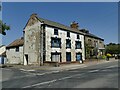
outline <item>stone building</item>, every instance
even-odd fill
[[[76,28],[76,23],[74,26],[74,23],[69,27],[59,23],[52,21],[41,18],[36,15],[38,14],[32,14],[25,27],[23,33],[24,31],[24,45],[23,49],[24,57],[24,65],[31,64],[38,64],[42,65],[46,62],[56,62],[61,63],[72,62],[76,62],[81,60],[85,60],[85,56],[84,41],[84,33],[79,31],[78,29],[74,28],[75,26]]]
[[[23,37],[19,39],[17,39],[15,40],[6,47],[6,51],[7,61],[8,64],[23,64],[23,47],[24,41]]]
[[[101,38],[95,35],[91,34],[88,30],[83,29],[79,30],[84,33],[85,33],[85,37],[84,35],[85,39],[85,49],[87,49],[86,45],[87,46],[88,46],[90,50],[89,49],[88,55],[89,53],[88,57],[90,57],[90,58],[94,56],[95,57],[97,57],[99,55],[104,55],[105,51],[104,43],[104,39]],[[86,56],[87,59],[87,53],[86,51],[85,55],[86,53],[85,57]]]

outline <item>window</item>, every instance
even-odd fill
[[[77,33],[77,39],[80,39],[79,35]]]
[[[53,52],[55,53],[51,53],[51,61],[56,62],[61,62],[61,53]]]
[[[51,41],[51,47],[53,47],[60,48],[61,46],[61,39],[59,38],[53,38],[52,36]]]
[[[19,52],[19,47],[16,47],[16,52]]]
[[[58,35],[58,29],[54,29],[54,35]]]
[[[81,49],[82,45],[81,47],[81,41],[76,41],[76,49]]]
[[[67,37],[70,37],[70,32],[67,31]]]
[[[80,53],[76,53],[76,61],[78,61],[82,60],[82,54]]]
[[[67,39],[66,40],[66,48],[71,48],[71,40]]]

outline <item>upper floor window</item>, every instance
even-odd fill
[[[52,36],[51,41],[51,47],[53,47],[60,48],[61,46],[61,39],[59,38],[53,38]]]
[[[19,47],[16,47],[16,52],[19,52]]]
[[[102,43],[102,41],[98,42],[101,43]]]
[[[66,48],[71,48],[71,40],[67,39],[66,40]]]
[[[76,49],[81,49],[82,48],[81,43],[81,41],[76,41]]]
[[[70,37],[70,32],[67,31],[67,37]]]
[[[58,35],[58,29],[54,29],[54,35]]]
[[[79,35],[77,33],[77,39],[80,39]]]
[[[88,39],[88,41],[91,41],[91,39]]]

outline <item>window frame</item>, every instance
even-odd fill
[[[67,31],[67,37],[70,37],[70,33],[71,32]]]
[[[58,29],[56,27],[54,30],[54,35],[58,35]]]
[[[61,48],[61,38],[53,37],[51,37],[51,48]],[[52,40],[55,40],[53,41],[58,40],[59,44],[59,46],[56,46],[54,45]],[[58,43],[57,42],[57,44],[58,44]]]
[[[82,49],[82,42],[80,41],[75,41],[75,48],[78,49]],[[78,44],[76,43],[80,43],[80,47],[77,47]]]
[[[66,49],[69,48],[71,48],[71,39],[70,41],[70,39],[66,39],[66,45]],[[68,45],[69,44],[69,46],[68,48],[67,43]],[[70,42],[70,43],[68,43],[69,42]]]
[[[78,33],[77,35],[77,39],[80,39],[80,37]]]
[[[19,52],[19,47],[18,45],[15,49],[16,52]]]

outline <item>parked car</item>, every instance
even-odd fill
[[[120,54],[118,55],[117,56],[116,54],[115,59],[120,59]]]

